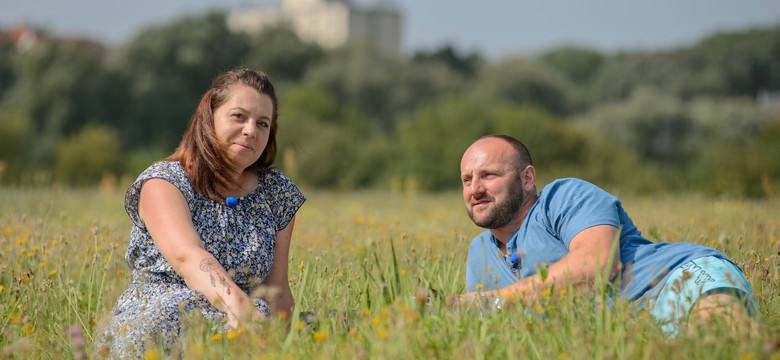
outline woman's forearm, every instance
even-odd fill
[[[239,322],[256,317],[254,305],[251,300],[233,281],[218,261],[209,253],[204,250],[187,259],[184,259],[173,267],[183,278],[188,288],[202,292],[212,306],[227,314],[229,323],[236,328]]]

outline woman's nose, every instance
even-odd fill
[[[244,125],[244,126],[242,130],[242,134],[248,136],[252,136],[255,134],[256,128],[253,121],[247,121]]]

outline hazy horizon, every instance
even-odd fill
[[[402,49],[406,53],[451,45],[460,51],[469,52],[475,51],[489,57],[534,53],[562,45],[577,45],[604,52],[658,50],[689,46],[706,37],[719,32],[732,32],[780,25],[780,1],[752,0],[737,2],[722,0],[694,0],[683,2],[661,0],[649,3],[628,3],[615,0],[600,0],[584,3],[512,1],[487,0],[479,2],[452,2],[440,0],[394,0],[403,15]],[[87,37],[111,46],[129,41],[144,28],[168,23],[182,16],[200,14],[212,10],[228,10],[259,3],[251,0],[176,0],[156,1],[144,0],[116,3],[93,0],[83,0],[75,3],[50,0],[28,0],[24,2],[6,3],[0,15],[0,27],[8,29],[24,24],[43,28],[57,35]],[[361,0],[357,2],[369,2],[377,0]]]

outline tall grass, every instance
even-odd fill
[[[685,328],[675,339],[664,336],[649,316],[622,301],[607,307],[605,291],[585,294],[572,289],[556,288],[544,293],[542,303],[531,306],[507,302],[500,311],[491,306],[459,306],[450,295],[463,291],[464,265],[469,241],[480,231],[466,217],[458,193],[439,194],[368,192],[306,192],[309,199],[299,212],[292,244],[289,272],[297,309],[291,319],[275,319],[225,333],[214,331],[208,322],[193,317],[182,340],[183,358],[230,358],[234,359],[295,358],[494,358],[515,357],[535,359],[597,358],[628,359],[683,358],[698,359],[727,358],[747,359],[780,358],[780,254],[779,231],[780,205],[776,200],[753,201],[685,196],[623,199],[624,205],[645,235],[656,241],[689,241],[714,247],[728,254],[742,267],[754,287],[761,311],[761,325],[758,331],[729,334],[727,325],[716,321],[707,326]],[[0,188],[0,354],[15,359],[92,358],[92,337],[109,316],[114,301],[127,285],[130,275],[123,259],[131,224],[123,210],[122,194],[85,190]],[[158,349],[151,349],[146,358],[165,358]]]

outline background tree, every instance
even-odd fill
[[[112,52],[108,61],[108,69],[118,80],[127,82],[123,120],[118,128],[121,135],[131,144],[138,146],[160,145],[171,150],[180,139],[200,97],[218,73],[241,65],[249,50],[247,34],[230,32],[226,26],[224,13],[215,12],[198,17],[185,17],[170,24],[146,29],[128,43]]]
[[[573,112],[579,108],[578,94],[571,84],[559,74],[539,61],[519,58],[514,58],[486,65],[480,71],[474,91],[475,95],[487,103],[495,103],[508,102],[516,104],[522,104],[539,107],[551,113],[562,116]]]
[[[605,56],[593,50],[574,46],[566,46],[547,51],[541,55],[540,59],[552,68],[563,75],[571,82],[579,86],[584,87],[588,85],[596,75],[604,62]]]
[[[27,139],[27,159],[38,166],[49,166],[53,161],[52,155],[59,140],[63,137],[73,133],[95,118],[92,108],[93,102],[100,90],[95,83],[96,75],[99,71],[105,51],[101,45],[89,42],[44,40],[30,49],[14,55],[15,80],[5,103],[10,107],[18,109],[29,122],[29,129],[35,129],[35,139]]]
[[[297,82],[301,80],[309,67],[323,59],[324,52],[318,45],[301,41],[293,31],[287,26],[282,25],[265,29],[249,38],[248,51],[243,62],[247,67],[261,69],[270,75],[275,83],[284,82]]]
[[[117,133],[114,129],[103,126],[90,125],[84,128],[78,133],[61,142],[58,146],[56,157],[56,178],[70,184],[82,185],[95,184],[104,176],[108,174],[118,174],[121,170],[121,141]]]

